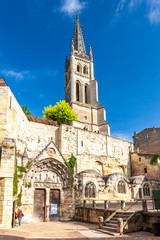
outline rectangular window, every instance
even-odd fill
[[[150,141],[149,140],[149,135],[145,135],[147,136],[144,138],[146,138],[146,142]]]
[[[81,147],[83,147],[83,141],[81,141]]]
[[[139,162],[141,162],[141,156],[139,159]]]

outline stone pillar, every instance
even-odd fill
[[[90,65],[90,79],[93,80],[94,80],[94,69],[93,60],[91,60]]]
[[[15,139],[5,138],[2,143],[1,163],[0,168],[0,197],[1,195],[0,202],[0,223],[2,228],[10,228],[11,226],[12,220],[13,200],[13,177],[14,173],[15,155]]]
[[[45,221],[48,222],[49,222],[49,206],[50,202],[49,201],[50,189],[48,188],[46,188],[46,199],[45,212]]]
[[[70,82],[71,86],[70,95],[70,103],[75,102],[76,100],[76,86],[74,76],[74,57],[73,53],[70,57],[70,70],[71,68],[70,73]]]
[[[125,211],[123,210],[125,210],[125,201],[123,199],[121,202],[121,210]]]
[[[96,203],[95,200],[93,200],[92,205],[93,209],[94,208],[96,207]]]
[[[104,219],[103,216],[100,216],[99,219],[99,228],[102,228],[103,226]]]
[[[143,199],[142,202],[142,209],[145,213],[146,212],[148,211],[147,206],[147,201]]]
[[[85,103],[85,86],[86,85],[82,84],[80,90],[80,102]]]
[[[117,232],[121,234],[123,234],[123,219],[122,218],[118,218],[117,221],[118,221],[118,225]]]
[[[107,211],[108,207],[108,200],[105,200],[104,203],[104,209],[106,209]]]

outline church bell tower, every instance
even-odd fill
[[[110,135],[109,125],[106,121],[106,111],[104,107],[98,102],[98,85],[97,81],[94,77],[94,71],[92,49],[90,45],[89,49],[89,53],[87,56],[85,48],[84,41],[80,24],[78,13],[77,12],[76,22],[75,26],[74,33],[71,43],[70,58],[66,57],[65,66],[65,98],[66,102],[69,102],[72,108],[78,115],[78,120],[72,123],[74,126],[99,133],[100,132],[107,134],[105,135]]]

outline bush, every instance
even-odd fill
[[[57,102],[55,106],[49,105],[48,107],[44,107],[44,112],[43,110],[44,118],[46,118],[52,120],[57,121],[59,126],[62,124],[70,124],[78,118],[78,115],[74,112],[69,104],[65,100],[61,100],[63,101]]]

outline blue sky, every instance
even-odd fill
[[[107,113],[107,120],[111,127],[111,135],[117,137],[123,138],[131,140],[134,130],[138,132],[147,127],[160,126],[160,73],[160,0],[62,0],[0,0],[1,17],[0,26],[0,76],[4,77],[20,104],[29,107],[33,115],[43,116],[42,112],[45,106],[50,104],[54,105],[57,101],[64,99],[64,70],[65,56],[69,55],[71,40],[73,34],[77,9],[79,12],[81,25],[87,52],[88,52],[90,43],[93,51],[95,76],[98,81],[99,89],[99,100],[101,104],[105,106]]]

